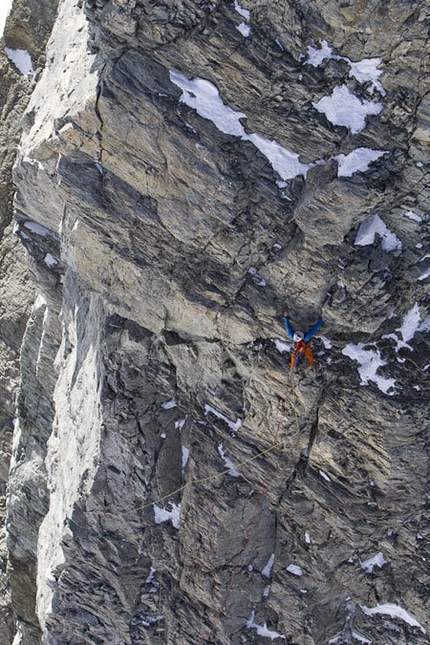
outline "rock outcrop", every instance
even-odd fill
[[[429,204],[427,47],[429,18],[425,2],[247,2],[150,2],[146,0],[62,0],[46,52],[46,62],[22,121],[24,127],[14,171],[16,225],[38,293],[22,340],[20,382],[8,492],[8,538],[12,600],[18,628],[14,644],[138,643],[223,644],[282,642],[306,645],[326,643],[428,643],[425,497],[428,468],[425,377],[429,366],[426,245]],[[303,363],[291,374],[282,314],[287,305],[294,326],[307,329],[322,312],[325,324],[313,345],[318,364],[313,372]]]

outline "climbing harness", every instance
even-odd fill
[[[314,358],[313,353],[310,347],[310,342],[306,343],[302,340],[297,342],[291,354],[291,368],[294,370],[298,365],[300,358],[304,354],[309,361],[309,365],[312,369],[314,366]]]

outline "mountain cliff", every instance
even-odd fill
[[[428,280],[429,144],[428,3],[303,0],[235,1],[61,0],[40,68],[12,82],[30,84],[17,152],[10,136],[3,146],[13,158],[14,222],[3,234],[2,341],[15,352],[1,355],[8,398],[2,437],[7,455],[12,419],[14,431],[7,491],[7,540],[11,602],[16,632],[13,645],[103,643],[229,644],[279,642],[301,645],[370,643],[407,645],[427,643],[428,520],[425,509],[428,480]],[[284,325],[285,308],[295,329],[306,330],[322,315],[324,323],[311,343],[317,363],[312,371],[303,359],[295,371],[290,370],[291,343]],[[14,266],[12,244],[26,257]],[[8,66],[16,73],[17,59],[9,51]]]

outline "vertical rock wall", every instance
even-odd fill
[[[424,499],[428,466],[425,427],[425,377],[428,366],[425,247],[428,206],[426,48],[428,21],[425,3],[293,2],[216,3],[63,0],[47,51],[47,62],[29,105],[15,171],[17,224],[40,293],[23,342],[19,405],[10,482],[8,538],[13,568],[11,583],[23,643],[265,643],[427,643]],[[318,366],[291,375],[282,315],[286,304],[296,327],[308,328],[322,311],[325,324],[314,344]]]

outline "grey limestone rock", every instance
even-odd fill
[[[14,171],[16,224],[38,294],[22,343],[17,419],[8,489],[8,543],[11,565],[10,583],[18,628],[15,644],[231,644],[281,642],[304,645],[346,643],[428,643],[425,497],[428,468],[426,417],[429,324],[426,257],[428,200],[428,78],[424,61],[429,19],[425,2],[243,2],[150,2],[146,0],[62,0],[46,52],[46,62],[28,105]],[[292,374],[282,313],[287,305],[294,327],[308,329],[322,313],[324,324],[314,342],[315,370],[303,364]]]

